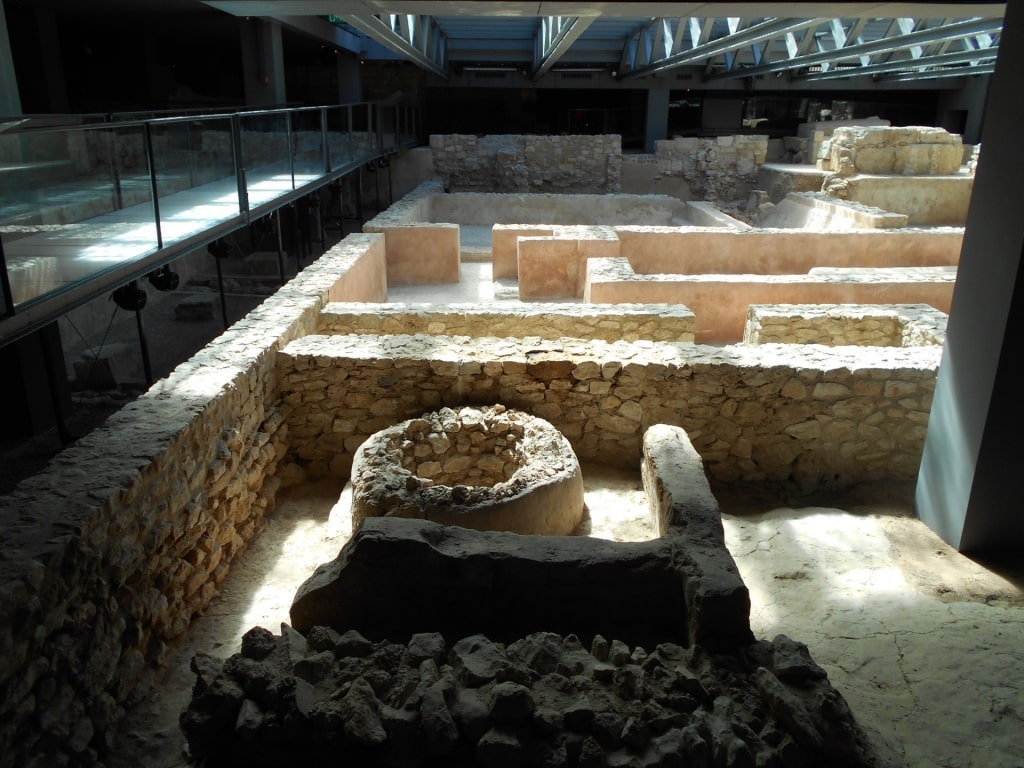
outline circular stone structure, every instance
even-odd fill
[[[355,452],[352,469],[353,499],[352,503],[353,531],[368,516],[391,516],[420,519],[478,530],[505,531],[524,534],[565,535],[573,533],[583,518],[584,498],[581,468],[569,441],[548,422],[527,413],[496,405],[484,407],[443,408],[375,433]]]

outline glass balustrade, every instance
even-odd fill
[[[125,283],[230,229],[238,228],[372,160],[418,143],[418,113],[412,108],[363,103],[322,107],[158,117],[137,120],[138,115],[107,115],[105,120],[0,120],[0,344],[12,320],[30,309],[35,316],[37,306],[53,300],[55,317],[71,308],[70,293],[87,296],[81,288],[103,276],[106,282],[123,277]]]

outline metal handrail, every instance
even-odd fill
[[[145,275],[179,257],[306,195],[369,162],[395,153],[401,148],[418,144],[418,136],[404,128],[407,111],[415,124],[415,108],[362,102],[352,104],[246,110],[197,114],[181,114],[138,120],[41,127],[18,133],[35,136],[51,133],[69,134],[141,128],[144,140],[154,223],[156,227],[156,247],[142,255],[90,275],[75,283],[67,283],[51,291],[30,298],[15,307],[6,261],[0,259],[0,288],[4,288],[4,312],[0,311],[0,347],[65,314],[71,309]],[[157,158],[160,153],[154,148],[153,131],[169,125],[229,119],[231,158],[238,193],[238,213],[199,233],[171,242],[165,240],[161,217]],[[242,127],[246,119],[278,115],[286,117],[286,143],[291,184],[290,190],[251,209],[247,185],[247,171],[243,162],[244,133]],[[296,177],[296,157],[292,139],[292,118],[301,113],[319,113],[319,128],[311,129],[319,134],[323,162],[315,167],[322,174],[311,180],[299,182]],[[338,166],[334,168],[328,137],[328,116],[334,109],[343,111],[349,152]],[[115,160],[111,165],[115,211],[125,207],[118,164]],[[385,136],[383,113],[393,111],[394,129]],[[370,141],[355,152],[352,138],[355,133],[364,134]],[[355,131],[355,110],[365,109],[363,130]]]

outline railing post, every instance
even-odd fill
[[[239,207],[240,214],[248,213],[249,207],[245,170],[243,163],[244,156],[242,150],[242,138],[240,126],[240,117],[235,113],[230,120],[232,138],[233,152],[237,183]]]
[[[291,189],[295,189],[295,155],[293,146],[292,113],[286,111],[286,133],[290,173],[291,179]]]
[[[328,125],[327,108],[323,106],[320,110],[321,136],[323,150],[324,164],[324,171],[327,176],[331,173],[332,167],[329,142]]]
[[[151,190],[157,237],[157,245],[158,249],[163,249],[163,241],[162,237],[156,164],[152,141],[151,124],[147,121],[144,125],[144,131],[147,155],[150,171]]]

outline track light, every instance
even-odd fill
[[[176,289],[179,285],[180,279],[178,274],[170,270],[169,265],[165,265],[148,275],[148,280],[153,287],[160,291],[171,291]]]
[[[146,292],[140,289],[135,281],[131,282],[113,291],[111,298],[119,308],[131,311],[141,311],[146,305],[147,297]]]

